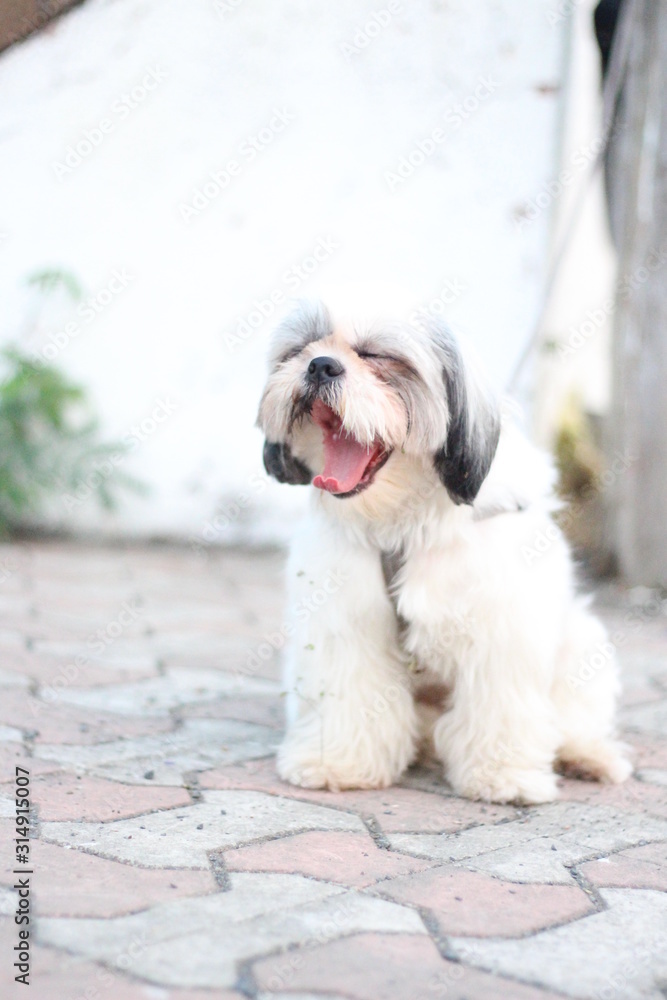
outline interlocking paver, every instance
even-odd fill
[[[151,995],[146,984],[128,977],[119,969],[112,970],[100,964],[92,963],[64,951],[41,947],[33,944],[30,985],[28,989],[14,982],[12,964],[6,961],[0,962],[0,995],[11,1000],[23,995],[41,1000],[113,1000],[176,1000],[166,993],[159,998]],[[3,932],[0,918],[0,945],[4,958],[15,943],[15,937],[7,922],[7,930]]]
[[[29,678],[17,671],[9,669],[6,666],[0,669],[0,688],[11,687],[15,686],[25,688],[29,686],[30,682]]]
[[[157,997],[156,1000],[247,1000],[247,995],[242,994],[234,990],[206,990],[175,989],[167,992],[162,996]],[[147,1000],[153,1000],[151,993],[155,994],[155,990],[147,991]]]
[[[435,917],[443,933],[486,937],[497,936],[522,936],[530,932],[576,919],[593,910],[593,905],[584,892],[576,885],[529,885],[513,883],[449,866],[393,879],[376,887],[376,891],[385,897],[429,909]]]
[[[561,783],[561,796],[563,800],[580,802],[592,805],[602,804],[607,808],[611,807],[636,813],[646,813],[667,819],[667,793],[660,783],[631,778],[620,785],[606,786],[595,783],[569,780]],[[650,775],[651,772],[643,771],[643,775]],[[654,772],[659,775],[663,772]]]
[[[359,888],[371,885],[377,881],[432,867],[430,863],[378,848],[368,835],[343,832],[312,832],[297,834],[257,845],[225,851],[225,863],[230,871],[294,872],[335,883]]]
[[[268,837],[309,829],[364,831],[364,826],[357,816],[319,806],[248,791],[207,792],[204,801],[193,805],[102,824],[82,823],[42,823],[42,835],[48,841],[64,844],[75,844],[99,855],[148,867],[207,868],[209,851],[233,847]]]
[[[665,1000],[661,986],[667,977],[667,894],[649,890],[603,889],[599,891],[608,908],[567,925],[518,941],[474,941],[455,938],[452,943],[455,951],[465,956],[468,963],[506,975],[528,977],[571,996],[587,1000],[593,997],[603,1000]]]
[[[13,917],[16,905],[16,894],[9,889],[2,886],[0,889],[0,918],[13,918],[6,921],[7,928],[14,923]]]
[[[217,890],[215,879],[210,871],[169,870],[165,868],[147,870],[111,861],[89,854],[35,840],[31,850],[32,867],[40,872],[35,891],[35,911],[40,916],[109,917],[144,909],[151,905],[183,896],[201,895]],[[0,869],[0,878],[5,885],[12,886],[16,877],[6,862]]]
[[[179,707],[179,714],[184,718],[206,718],[211,719],[222,718],[248,722],[271,727],[282,731],[284,720],[283,706],[281,700],[274,697],[236,697],[232,695],[202,704],[198,703],[186,705]]]
[[[630,630],[627,597],[620,588],[604,590],[604,613],[612,626],[628,633],[620,655],[627,674],[622,736],[634,746],[638,776],[620,787],[561,780],[561,802],[529,810],[470,802],[453,795],[437,766],[414,767],[391,789],[337,793],[291,787],[276,776],[274,754],[282,726],[278,652],[249,674],[247,655],[283,622],[282,559],[278,553],[210,549],[203,557],[185,549],[135,546],[107,548],[44,542],[0,549],[16,559],[17,570],[0,584],[0,843],[12,846],[14,805],[12,780],[16,763],[31,771],[33,892],[32,995],[41,1000],[395,1000],[498,1000],[554,1000],[556,995],[589,1000],[662,1000],[667,948],[658,933],[665,922],[667,819],[667,631],[657,614]],[[28,994],[13,981],[6,958],[15,943],[11,850],[0,854],[0,996],[13,1000]],[[138,611],[125,630],[93,650],[89,637],[111,625],[125,601]]]
[[[12,742],[21,741],[23,738],[23,732],[19,729],[9,726],[0,726],[0,743],[5,742]]]
[[[67,691],[59,692],[56,699],[34,697],[22,690],[11,688],[3,691],[0,703],[0,720],[21,719],[27,729],[34,731],[37,742],[52,743],[91,744],[108,741],[118,737],[141,736],[164,732],[174,727],[170,718],[129,717],[119,717],[98,707],[93,710],[68,704],[64,700]]]
[[[37,760],[30,756],[25,746],[16,741],[22,737],[21,731],[16,731],[16,735],[5,741],[0,741],[0,772],[4,782],[10,781],[14,775],[16,766],[29,766],[32,776],[55,772],[61,770],[61,762],[56,759],[49,761]]]
[[[32,682],[39,683],[49,694],[52,690],[57,694],[64,684],[71,684],[74,669],[76,684],[81,687],[114,684],[154,676],[158,671],[157,658],[151,654],[136,654],[127,663],[116,661],[113,665],[103,661],[90,659],[86,650],[83,654],[74,651],[69,643],[64,644],[64,649],[71,651],[58,656],[42,652],[39,643],[32,643],[30,649],[3,651],[3,663],[8,680],[4,680],[0,674],[0,687],[6,683],[27,686]],[[84,655],[83,662],[76,663],[77,655]]]
[[[33,953],[30,986],[29,991],[14,982],[10,963],[0,963],[0,995],[11,1000],[16,996],[33,996],[39,1000],[248,1000],[245,996],[235,990],[217,989],[211,990],[169,989],[159,988],[128,975],[120,968],[94,963],[63,951],[35,945]],[[3,956],[7,954],[5,948],[13,946],[15,940],[7,919],[0,917],[0,946]],[[124,964],[130,958],[119,951],[117,958],[120,964]]]
[[[644,734],[664,734],[667,730],[667,703],[664,698],[648,704],[639,705],[620,711],[620,721],[624,728],[631,732],[638,732]]]
[[[146,785],[139,798],[135,788],[121,783],[84,775],[59,772],[33,778],[32,786],[32,798],[39,811],[40,821],[104,821],[138,815],[151,811],[190,804],[190,796],[186,788]]]
[[[597,855],[630,847],[647,841],[667,838],[667,820],[645,815],[622,812],[603,806],[588,806],[575,802],[561,802],[528,810],[524,819],[491,827],[478,827],[463,831],[455,836],[395,834],[388,838],[393,848],[429,859],[444,861],[466,861],[468,867],[514,881],[538,882],[569,881],[569,873],[565,867]]]
[[[60,698],[63,702],[89,709],[117,713],[127,716],[160,716],[181,705],[215,699],[221,692],[236,695],[243,693],[254,696],[279,693],[279,687],[271,681],[211,670],[190,670],[171,668],[163,676],[126,684],[86,690],[72,688],[63,691]]]
[[[434,997],[455,997],[467,1000],[498,1000],[501,996],[516,1000],[552,1000],[552,995],[514,981],[501,980],[442,958],[431,940],[411,935],[395,935],[364,933],[345,939],[258,962],[252,971],[261,988],[267,988],[281,996],[284,988],[300,988],[316,991],[326,982],[326,989],[338,990],[355,1000],[430,1000]]]
[[[252,761],[211,770],[201,776],[201,787],[222,789],[241,788],[267,791],[276,794],[346,809],[374,817],[384,832],[422,831],[455,832],[474,825],[494,824],[500,821],[517,817],[519,813],[513,807],[474,802],[453,797],[442,784],[442,794],[438,795],[395,786],[390,789],[363,791],[345,791],[337,793],[293,786],[281,781],[276,773],[273,759]]]
[[[638,778],[647,783],[663,786],[667,786],[667,770],[663,769],[644,769],[638,773]]]
[[[161,990],[159,995],[155,1000],[247,1000],[247,996],[235,990],[216,990],[205,989],[201,990],[187,989],[174,989],[167,992]],[[153,1000],[152,994],[156,994],[154,989],[151,991],[146,990],[147,995],[146,1000]]]
[[[79,656],[77,677],[81,678],[83,686],[86,686],[87,677],[99,671],[101,675],[109,677],[117,673],[121,680],[131,679],[132,675],[136,673],[139,677],[155,675],[158,671],[158,653],[143,634],[134,641],[127,639],[118,639],[101,648],[97,647],[93,650],[86,641],[73,641],[69,638],[53,639],[30,639],[30,646],[37,659],[50,658],[67,663],[76,662]]]
[[[662,738],[655,738],[645,737],[639,740],[635,736],[634,743],[635,766],[640,771],[646,768],[667,770],[667,740],[662,734]]]
[[[131,783],[144,784],[150,783],[183,785],[185,772],[204,771],[220,763],[267,756],[273,752],[278,740],[274,729],[233,720],[186,719],[181,726],[158,737],[143,736],[84,746],[37,744],[34,750],[35,757],[41,760],[58,761],[65,767],[85,769],[89,774]]]
[[[260,991],[257,995],[257,1000],[276,1000],[276,996],[280,996],[280,1000],[322,1000],[323,994],[308,993],[300,992],[296,993],[290,992],[280,992],[278,995],[273,989],[269,992]],[[326,995],[326,1000],[349,1000],[349,995],[345,996],[327,990]]]
[[[118,952],[128,952],[131,942],[137,942],[137,955],[128,968],[157,984],[179,986],[234,986],[238,962],[298,943],[325,941],[363,929],[391,932],[425,933],[417,914],[396,904],[295,875],[235,873],[230,891],[202,898],[166,904],[133,916],[104,920],[41,920],[41,935],[44,942],[114,966]],[[197,956],[197,964],[193,963],[193,951]]]
[[[601,887],[641,888],[667,891],[667,842],[663,841],[620,852],[610,857],[603,857],[579,866],[577,870],[592,884]]]

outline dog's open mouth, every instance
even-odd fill
[[[391,453],[379,439],[369,447],[358,441],[343,429],[341,419],[333,410],[320,400],[315,400],[310,414],[312,421],[321,428],[323,433],[324,459],[324,471],[313,479],[313,485],[341,498],[355,495],[370,486],[378,470],[385,464]]]

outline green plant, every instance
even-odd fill
[[[141,484],[118,468],[127,450],[127,445],[100,442],[98,422],[93,415],[84,388],[74,383],[57,367],[32,358],[14,344],[0,350],[0,533],[4,534],[26,526],[53,508],[57,501],[64,501],[63,511],[76,504],[93,496],[105,509],[114,507],[119,488],[142,489]],[[78,286],[73,278],[60,271],[44,271],[28,280],[44,294],[63,286],[72,298],[79,298]]]
[[[590,419],[584,411],[580,401],[573,395],[566,400],[559,415],[554,451],[559,477],[559,491],[563,497],[572,499],[586,494],[590,495],[597,490],[596,484],[604,467],[602,455],[594,440],[593,429]]]
[[[31,274],[26,281],[27,285],[37,289],[45,296],[54,292],[61,288],[74,300],[79,300],[82,296],[82,289],[76,277],[67,271],[55,268],[48,268]]]

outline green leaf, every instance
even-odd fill
[[[0,350],[0,358],[4,363],[4,376],[0,384],[0,533],[6,533],[37,519],[66,493],[81,491],[106,509],[115,508],[119,491],[125,489],[145,493],[145,486],[120,467],[128,446],[123,443],[99,441],[98,425],[83,387],[70,381],[66,375],[53,365],[37,363],[14,345]],[[42,284],[48,284],[45,271],[40,277]]]
[[[52,293],[62,287],[75,302],[82,298],[83,292],[78,280],[71,272],[56,268],[48,268],[33,273],[26,280],[29,286],[37,288],[42,294],[47,295]]]

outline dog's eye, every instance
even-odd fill
[[[387,353],[377,353],[362,347],[354,347],[355,352],[361,359],[380,363],[373,366],[374,373],[379,377],[385,380],[391,377],[398,377],[420,379],[418,373],[414,366],[406,359]]]
[[[388,355],[384,355],[375,353],[361,349],[355,349],[355,353],[361,358],[364,359],[381,360],[388,361],[393,360]]]
[[[277,361],[277,365],[279,366],[284,364],[301,354],[304,349],[303,347],[295,347],[279,357]]]

